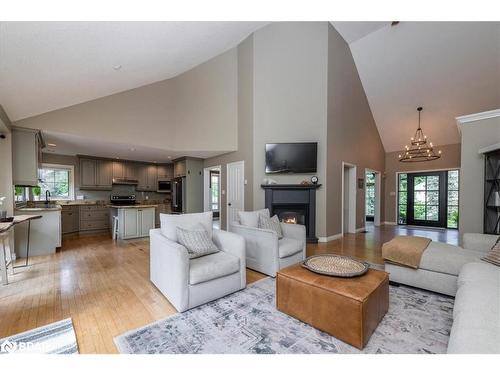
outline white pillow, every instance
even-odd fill
[[[269,209],[265,208],[267,209],[263,209],[254,211],[242,211],[238,212],[238,216],[240,224],[244,226],[247,226],[257,228],[259,223],[259,215],[263,215],[269,218],[270,216]]]
[[[174,242],[178,242],[176,230],[178,226],[185,229],[190,229],[196,227],[196,225],[201,224],[208,234],[209,238],[212,239],[212,227],[213,215],[211,211],[206,212],[189,214],[182,214],[178,215],[172,214],[160,214],[161,232],[165,237]]]
[[[187,229],[179,227],[176,228],[176,232],[179,243],[184,246],[187,250],[190,259],[192,259],[211,254],[219,252],[219,250],[212,240],[209,236],[207,232],[201,224],[197,224],[193,229]]]
[[[279,239],[283,239],[283,234],[281,226],[280,221],[277,215],[274,215],[274,216],[270,218],[265,216],[266,215],[260,215],[259,218],[259,228],[265,229],[269,229],[277,233]]]

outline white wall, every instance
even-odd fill
[[[237,150],[237,56],[236,47],[174,78],[50,112],[15,122],[15,126],[45,130],[81,136],[98,138],[103,141],[139,145],[174,151],[213,151],[228,152]]]
[[[7,123],[9,123],[8,119],[4,113],[2,108],[0,105],[0,134],[3,134],[7,137],[4,139],[0,139],[0,196],[5,196],[6,200],[1,208],[8,211],[8,215],[12,215],[13,211],[13,201],[12,168],[12,142],[11,133]]]
[[[470,232],[483,232],[484,182],[484,156],[477,151],[482,148],[493,145],[500,142],[500,113],[498,117],[464,123],[460,126],[462,139],[461,154],[460,190],[459,207],[459,230],[461,235]]]
[[[264,191],[259,187],[265,176],[265,144],[279,142],[303,142],[307,141],[318,142],[318,169],[316,174],[323,185],[317,192],[316,236],[326,236],[326,166],[327,102],[328,22],[281,22],[272,24],[255,32],[254,37],[254,183],[254,210],[264,207]],[[280,183],[299,183],[305,179],[309,180],[312,175],[267,175]]]

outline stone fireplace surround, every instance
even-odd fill
[[[315,226],[316,208],[316,191],[322,184],[285,184],[264,184],[260,186],[265,190],[265,207],[269,209],[271,216],[276,215],[284,222],[295,222],[306,226],[306,239],[308,243],[317,243],[318,239],[316,236]]]

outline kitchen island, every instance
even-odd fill
[[[115,205],[109,205],[111,212],[110,217],[112,221],[115,216],[118,218],[118,239],[128,239],[145,237],[149,236],[149,230],[155,228],[155,211],[158,205],[147,204]]]

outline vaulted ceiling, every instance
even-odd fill
[[[416,108],[423,105],[422,127],[426,135],[437,145],[459,143],[460,139],[455,120],[457,116],[500,108],[500,22],[401,22],[392,28],[390,23],[384,24],[370,22],[352,23],[332,22],[334,26],[349,44],[372,112],[386,152],[401,150],[416,130],[418,118]]]
[[[0,22],[0,101],[12,121],[91,100],[173,77],[182,73],[237,45],[252,32],[266,24],[262,22]]]

